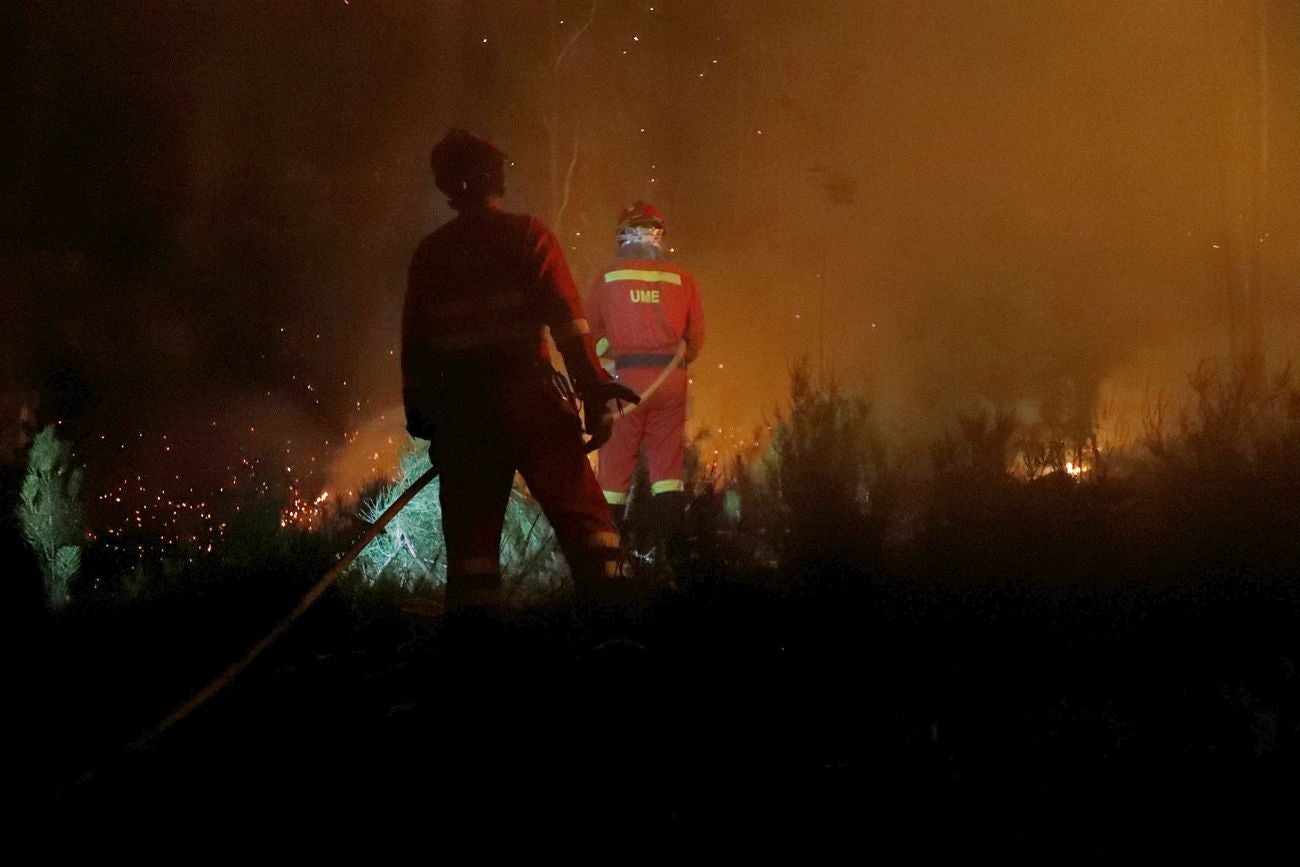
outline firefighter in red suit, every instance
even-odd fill
[[[617,524],[621,525],[639,449],[645,448],[650,482],[653,523],[668,546],[669,559],[677,559],[686,497],[683,482],[684,433],[688,383],[687,366],[699,354],[705,337],[700,292],[690,271],[666,259],[663,249],[664,222],[662,213],[652,205],[638,201],[619,216],[617,258],[597,275],[588,298],[591,331],[601,355],[612,361],[618,380],[640,394],[659,383],[641,404],[616,419],[611,437],[599,454],[598,477]]]
[[[490,142],[461,130],[452,130],[431,152],[436,184],[459,214],[420,243],[411,262],[402,323],[403,390],[408,432],[430,442],[430,458],[440,470],[440,499],[447,560],[447,600],[450,611],[494,607],[502,601],[498,549],[514,473],[519,470],[553,526],[579,592],[598,595],[618,581],[619,539],[584,451],[579,413],[558,387],[544,336],[548,326],[583,406],[600,407],[638,399],[601,369],[585,315],[558,241],[537,218],[503,211],[504,155]],[[600,438],[606,413],[586,413],[588,432]]]

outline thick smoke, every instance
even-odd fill
[[[452,124],[486,131],[511,155],[508,205],[548,219],[566,245],[578,280],[588,281],[612,251],[614,214],[633,198],[649,198],[668,212],[668,244],[700,276],[712,336],[694,373],[696,425],[745,431],[784,396],[787,364],[801,355],[874,401],[888,429],[904,440],[928,437],[961,409],[989,405],[1088,423],[1101,402],[1135,405],[1148,390],[1175,386],[1198,357],[1239,351],[1258,335],[1275,357],[1294,352],[1300,310],[1300,164],[1295,106],[1300,90],[1300,14],[1293,5],[1234,2],[1162,4],[808,3],[117,3],[84,8],[31,2],[7,7],[0,212],[8,333],[3,362],[5,419],[27,405],[43,420],[62,418],[82,449],[165,432],[188,441],[186,472],[230,462],[241,425],[288,427],[319,443],[372,426],[396,401],[395,333],[407,259],[418,238],[449,215],[428,177],[427,148]],[[118,474],[111,447],[97,457]],[[1264,233],[1262,269],[1250,270]]]

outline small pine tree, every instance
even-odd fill
[[[842,394],[834,383],[815,379],[803,362],[791,369],[790,405],[787,412],[778,412],[764,466],[767,510],[783,529],[784,558],[790,563],[862,562],[863,553],[877,543],[883,511],[878,489],[884,470],[884,450],[875,433],[868,403]]]
[[[68,601],[70,582],[81,566],[81,545],[84,535],[83,515],[80,500],[84,472],[72,465],[71,445],[58,439],[54,426],[50,424],[34,438],[28,457],[28,468],[21,487],[18,514],[24,537],[36,553],[44,579],[46,604],[51,608],[61,607]]]
[[[368,584],[389,580],[407,589],[442,586],[446,579],[446,564],[439,497],[439,480],[435,479],[409,502],[405,508],[390,521],[384,532],[362,551],[351,571]],[[500,551],[502,575],[507,588],[513,590],[543,590],[556,587],[568,577],[567,566],[558,548],[554,532],[537,503],[516,483],[507,504]],[[382,486],[374,496],[364,499],[360,508],[360,518],[369,523],[376,521],[409,484],[425,472],[430,466],[427,450],[407,449],[400,455],[399,478],[393,484]]]

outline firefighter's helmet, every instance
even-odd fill
[[[648,244],[657,248],[661,246],[663,236],[665,229],[663,215],[659,209],[643,201],[638,201],[621,212],[618,223],[618,237],[620,245],[641,244]]]
[[[436,186],[451,199],[453,205],[489,196],[504,194],[504,171],[506,156],[497,146],[487,139],[457,128],[449,131],[432,150],[431,163]]]

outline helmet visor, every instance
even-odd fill
[[[647,245],[662,249],[663,226],[653,223],[647,223],[626,225],[620,228],[618,238],[620,246],[631,245]]]

